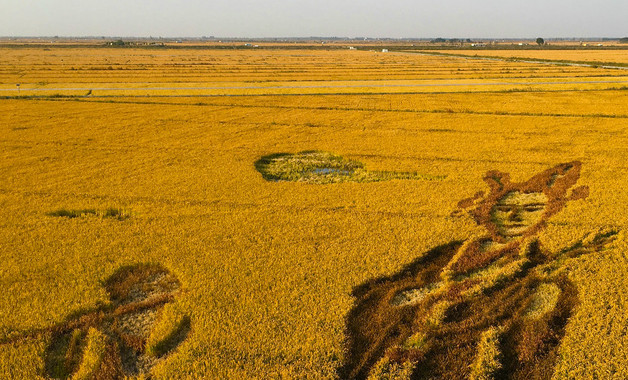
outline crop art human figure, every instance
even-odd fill
[[[133,376],[150,377],[150,370],[161,358],[169,353],[181,343],[189,331],[189,320],[187,316],[175,321],[167,326],[166,331],[148,344],[154,329],[158,323],[165,305],[173,301],[180,292],[180,282],[168,271],[160,266],[152,264],[142,264],[119,269],[105,284],[112,305],[69,318],[66,322],[51,329],[51,338],[45,354],[46,375],[52,378],[121,379]]]
[[[541,249],[536,235],[544,228],[548,218],[560,211],[568,201],[587,198],[588,187],[574,187],[580,175],[581,162],[571,162],[558,165],[521,183],[512,183],[507,174],[491,170],[484,178],[490,189],[488,194],[480,193],[459,203],[459,208],[466,210],[489,232],[486,236],[461,243],[455,242],[433,249],[395,275],[370,281],[354,290],[356,305],[347,318],[348,353],[340,375],[346,378],[445,379],[551,379],[564,328],[577,302],[577,289],[568,279],[562,265],[566,259],[605,249],[617,232],[599,231],[573,246],[553,255]]]

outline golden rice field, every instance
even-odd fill
[[[51,377],[48,362],[61,327],[78,315],[114,315],[119,319],[138,310],[124,309],[135,285],[123,287],[114,281],[127,275],[146,278],[141,265],[150,264],[152,290],[165,298],[147,310],[164,316],[146,342],[148,352],[163,352],[147,365],[153,378],[261,379],[338,378],[347,359],[347,320],[358,299],[351,292],[371,280],[394,275],[436,247],[481,236],[487,231],[465,212],[455,212],[459,202],[489,188],[482,177],[491,169],[510,174],[512,182],[522,182],[563,162],[582,162],[577,186],[589,186],[588,198],[568,202],[537,235],[544,253],[557,255],[578,242],[591,252],[564,259],[564,279],[574,286],[578,295],[556,350],[555,365],[544,375],[556,379],[619,379],[628,378],[628,241],[623,233],[628,227],[628,166],[625,158],[628,145],[628,72],[624,70],[454,58],[406,53],[335,50],[234,50],[51,48],[0,48],[0,288],[0,379],[38,379]],[[260,158],[309,151],[332,152],[341,181],[271,180],[258,171]],[[65,355],[76,369],[73,378],[87,378],[107,354],[106,332],[86,328],[66,338],[83,348],[84,361]],[[478,355],[469,370],[476,379],[500,357],[494,351],[498,327],[482,335]],[[628,61],[628,50],[617,50],[602,56],[585,52],[580,60]],[[602,248],[590,234],[600,229],[617,231],[616,239]],[[412,173],[374,177],[344,176],[355,167],[367,173]],[[533,58],[576,59],[573,54],[551,51]],[[187,327],[175,345],[168,324]],[[158,281],[172,277],[166,290]],[[389,364],[379,361],[373,375]],[[555,300],[556,285],[545,296]],[[287,162],[298,172],[301,163]]]
[[[628,64],[628,55],[625,50],[533,50],[484,50],[480,51],[474,50],[456,50],[454,53],[473,56],[476,55],[510,58],[514,57],[518,58],[537,59],[559,60],[574,61],[581,61],[595,63],[601,62],[614,63],[619,63]]]

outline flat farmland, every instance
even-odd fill
[[[47,357],[56,329],[77,315],[114,303],[107,284],[121,268],[147,263],[161,266],[178,279],[182,290],[162,311],[166,320],[189,320],[189,332],[150,369],[153,378],[339,378],[348,359],[347,320],[356,301],[353,291],[370,280],[393,275],[433,248],[486,233],[469,214],[455,212],[460,201],[488,188],[482,179],[490,169],[508,173],[518,183],[561,163],[581,161],[579,184],[589,186],[589,197],[572,202],[551,218],[537,236],[545,250],[556,255],[600,229],[613,229],[618,237],[605,249],[565,261],[567,276],[577,287],[578,303],[568,318],[549,378],[628,378],[628,256],[624,231],[628,226],[628,166],[625,159],[628,145],[628,74],[625,70],[521,62],[470,60],[457,57],[351,50],[62,48],[45,48],[0,48],[0,287],[0,378],[51,378]],[[406,179],[328,183],[270,180],[259,171],[261,158],[306,151],[330,152],[376,173],[400,172],[417,174]],[[628,63],[628,50],[590,59]],[[533,58],[575,59],[551,51]]]
[[[628,65],[628,55],[625,50],[615,50],[606,48],[603,50],[506,50],[484,50],[480,51],[474,50],[456,50],[454,53],[471,56],[475,55],[508,58],[516,58],[535,59],[563,61],[573,61],[584,62]]]

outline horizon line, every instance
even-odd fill
[[[40,39],[103,39],[107,38],[114,39],[150,39],[154,40],[167,39],[192,40],[313,40],[345,40],[349,41],[362,40],[386,40],[427,41],[436,39],[455,40],[464,40],[468,39],[485,40],[534,40],[540,36],[531,37],[445,37],[441,36],[431,37],[380,37],[358,36],[353,37],[341,36],[285,36],[263,37],[214,36],[132,36],[110,35],[80,35],[72,36],[50,35],[28,35],[14,36],[6,35],[0,37],[0,39],[23,39],[27,38]],[[553,37],[541,37],[547,40],[594,40],[598,39],[613,40],[618,40],[628,38],[628,36],[621,37],[613,36],[589,36]]]

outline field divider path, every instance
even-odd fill
[[[467,86],[471,87],[482,86],[523,86],[546,85],[572,85],[595,84],[628,84],[628,80],[591,80],[589,81],[564,81],[556,82],[552,81],[534,82],[519,82],[515,81],[501,82],[485,82],[457,83],[424,83],[402,84],[377,84],[343,85],[314,85],[292,86],[228,86],[186,87],[149,87],[131,88],[109,87],[80,87],[64,88],[60,87],[54,88],[40,88],[0,89],[3,92],[19,93],[24,92],[47,92],[54,91],[58,92],[67,91],[118,91],[122,92],[143,91],[197,91],[234,90],[272,90],[295,89],[333,89],[356,88],[401,88],[424,87],[462,87]],[[224,94],[224,96],[228,96],[232,94]]]
[[[85,97],[76,96],[60,97],[49,97],[45,96],[35,97],[13,97],[9,99],[18,100],[77,102],[133,104],[140,105],[158,105],[211,107],[222,108],[227,107],[269,109],[306,110],[358,112],[414,113],[419,114],[461,114],[495,116],[540,117],[592,118],[627,119],[628,115],[624,114],[576,114],[554,113],[522,112],[490,111],[459,110],[443,109],[425,109],[373,108],[310,106],[298,106],[235,104],[215,104],[202,102],[196,103],[163,102],[153,101],[125,100],[126,99],[173,98],[205,98],[228,97],[241,97],[262,96],[262,95],[143,95],[118,96],[105,95]],[[363,95],[361,94],[350,94],[335,93],[331,94],[271,94],[263,96],[316,96],[326,95],[330,96],[353,95]],[[413,93],[372,93],[367,95],[402,95],[435,94],[435,93]],[[585,90],[589,91],[605,91],[603,90]]]

